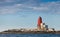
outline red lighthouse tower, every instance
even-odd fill
[[[42,19],[39,15],[38,22],[38,26],[40,26],[42,22]]]
[[[41,28],[42,19],[39,15],[37,27],[39,31]]]

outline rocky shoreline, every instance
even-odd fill
[[[2,31],[4,32],[0,32],[0,34],[60,34],[60,31],[48,31],[50,32],[44,31]]]

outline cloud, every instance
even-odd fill
[[[49,8],[48,12],[58,14],[58,11],[60,11],[60,3],[58,2],[50,2],[52,3],[48,3],[47,6]]]
[[[10,6],[0,7],[0,14],[10,14],[15,13],[20,10],[22,10],[18,8],[20,8],[21,5],[22,7],[22,4],[17,4]]]
[[[15,0],[0,0],[0,2],[13,2]]]
[[[34,7],[32,7],[32,9],[38,12],[48,13],[55,14],[59,14],[60,12],[60,2],[50,2],[46,3],[41,3],[40,6]]]
[[[25,0],[17,0],[18,1],[16,2],[16,0],[14,1],[15,0],[0,0],[1,1],[9,4],[0,3],[1,4],[0,7],[0,14],[14,14],[20,12],[24,12],[29,11],[27,12],[32,12],[32,11],[40,13],[40,12],[44,13],[48,13],[59,14],[60,12],[60,2],[59,1],[55,2],[47,2],[45,3],[46,2],[42,3],[39,2],[38,4],[38,0],[36,3],[36,0],[34,1],[35,0],[30,0],[26,1],[28,0],[24,1]],[[21,1],[22,1],[21,4],[20,1]],[[18,2],[20,3],[17,3],[17,2]]]
[[[48,10],[48,8],[46,7],[33,7],[33,10],[41,11]]]

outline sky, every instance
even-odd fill
[[[14,29],[27,28],[37,28],[37,20],[40,15],[42,18],[43,24],[44,22],[47,26],[48,25],[49,28],[55,28],[55,30],[60,30],[60,0],[0,0],[0,31],[2,31],[10,29]]]

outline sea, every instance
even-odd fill
[[[0,34],[0,37],[60,37],[60,34]]]

